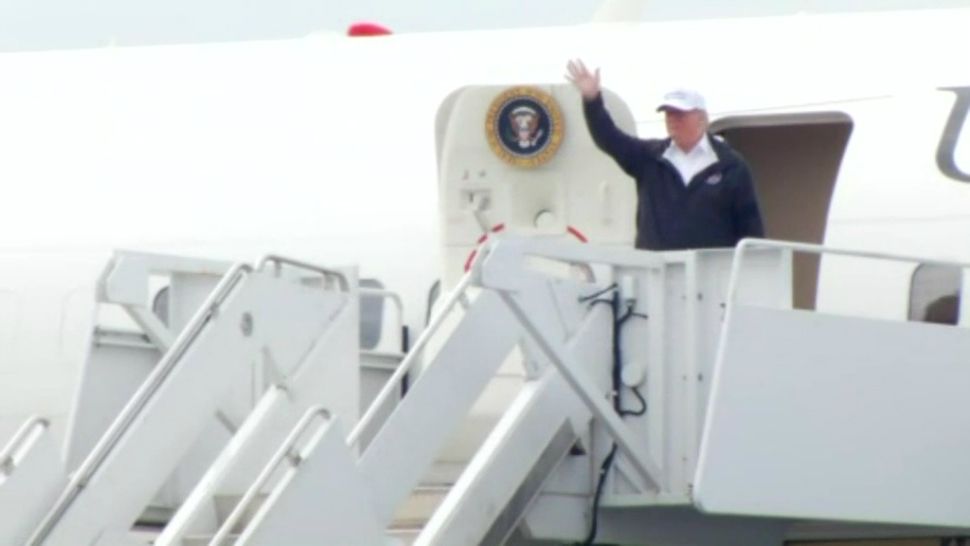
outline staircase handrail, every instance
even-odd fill
[[[452,291],[441,308],[437,312],[390,378],[386,380],[381,390],[348,436],[347,445],[352,447],[357,445],[364,433],[392,395],[396,392],[403,378],[418,359],[427,344],[440,328],[448,315],[457,303],[465,302],[465,291],[471,283],[476,267],[471,267],[469,272],[464,275]]]
[[[258,264],[258,270],[263,271],[268,264],[275,264],[277,272],[282,265],[286,265],[319,273],[326,278],[335,278],[340,286],[342,291],[347,292],[350,290],[349,283],[344,273],[333,269],[326,268],[302,261],[278,255],[270,254],[263,257]]]
[[[15,467],[14,457],[17,451],[26,444],[36,429],[46,430],[50,423],[48,419],[38,416],[30,416],[19,428],[11,438],[0,453],[0,475],[10,475],[13,471]]]
[[[232,266],[176,340],[172,346],[146,380],[138,389],[72,477],[67,487],[28,542],[28,546],[39,546],[51,532],[56,524],[93,475],[97,471],[131,425],[171,373],[185,352],[198,337],[206,326],[217,313],[219,307],[243,278],[253,272],[252,266],[242,263]]]
[[[331,415],[328,409],[318,405],[309,408],[293,428],[288,436],[281,444],[279,448],[244,494],[209,542],[209,546],[220,546],[229,536],[232,531],[278,467],[285,459],[289,459],[297,467],[302,461],[300,455],[291,451],[297,441],[312,421],[317,417],[321,417],[326,422],[330,421]]]
[[[808,243],[752,238],[746,238],[738,243],[732,264],[726,302],[729,306],[736,301],[739,279],[745,256],[749,250],[754,248],[788,250],[801,253],[821,255],[826,254],[862,258],[867,258],[875,260],[903,262],[958,268],[965,270],[970,270],[970,262],[938,259],[901,254],[840,248]]]

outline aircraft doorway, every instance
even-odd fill
[[[711,131],[721,136],[745,157],[752,171],[768,238],[819,244],[823,243],[829,207],[838,173],[852,129],[852,120],[848,115],[838,112],[732,116],[712,121]],[[800,254],[794,258],[794,303],[797,308],[814,309],[819,265],[818,257]]]

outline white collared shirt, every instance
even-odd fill
[[[682,150],[672,141],[663,154],[664,158],[671,162],[681,176],[685,185],[688,185],[693,177],[706,168],[718,161],[718,158],[712,147],[706,132],[693,149],[686,153]]]

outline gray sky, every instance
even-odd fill
[[[363,20],[379,21],[397,32],[418,32],[580,24],[590,20],[604,0],[185,0],[0,0],[0,51],[131,45],[286,38],[300,37],[320,29],[342,31],[352,22]],[[967,6],[969,0],[646,0],[639,18],[647,20],[774,15],[804,11],[847,11],[857,9],[883,9]]]

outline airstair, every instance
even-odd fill
[[[233,459],[230,471],[245,474],[248,460],[263,465],[257,449],[237,451],[258,433],[263,441],[273,441],[275,429],[288,429],[307,408],[323,402],[353,420],[357,413],[358,364],[356,358],[358,323],[356,280],[351,273],[330,270],[272,255],[252,267],[241,263],[227,268],[216,262],[122,252],[117,254],[99,283],[99,301],[122,307],[141,331],[126,331],[99,326],[94,333],[69,440],[68,461],[85,451],[79,465],[68,471],[54,447],[44,445],[43,421],[29,423],[4,452],[7,475],[0,488],[6,511],[4,535],[21,544],[129,544],[129,528],[143,515],[176,472],[190,466],[212,469],[213,452],[216,460]],[[150,288],[160,274],[169,275],[166,312],[151,308]],[[182,328],[174,329],[176,318],[188,309],[195,309]],[[191,497],[195,504],[211,501],[198,492]],[[222,429],[222,438],[213,438],[213,429]]]
[[[822,254],[823,272],[844,259],[889,263],[900,272],[923,260],[768,241],[744,241],[737,249],[654,253],[505,235],[487,244],[358,422],[356,396],[344,396],[359,385],[356,283],[345,274],[271,256],[254,268],[195,262],[120,253],[103,278],[101,300],[122,305],[142,329],[142,337],[101,326],[92,341],[89,364],[114,365],[122,353],[162,355],[129,397],[75,470],[68,471],[46,434],[44,419],[29,420],[0,454],[0,501],[6,511],[2,531],[14,544],[132,544],[127,533],[215,426],[227,439],[206,458],[197,454],[198,475],[154,543],[171,545],[624,543],[777,546],[789,540],[965,535],[970,527],[962,460],[970,418],[961,409],[970,334],[965,328],[792,308],[794,253]],[[421,487],[422,477],[509,357],[520,358],[526,379],[464,471],[422,527],[409,537],[394,528],[402,508]],[[151,279],[160,269],[196,279],[191,290],[210,294],[177,335],[170,336],[180,283],[170,285],[169,310],[144,319]],[[77,412],[74,430],[95,429],[100,417]],[[239,402],[236,380],[248,386],[249,402]],[[399,388],[406,373],[412,377],[405,397]],[[82,387],[79,403],[95,393]],[[70,442],[80,450],[80,431]],[[220,278],[211,292],[202,286]]]
[[[518,347],[526,357],[527,381],[430,520],[411,542],[422,545],[592,543],[735,545],[778,545],[792,539],[958,535],[970,529],[970,505],[964,502],[968,484],[961,459],[969,417],[959,409],[961,388],[970,382],[970,370],[960,362],[970,349],[970,334],[964,328],[838,315],[792,308],[792,254],[800,252],[904,263],[916,260],[767,241],[746,241],[734,252],[729,250],[653,253],[508,237],[487,245],[362,420],[345,437],[338,415],[312,407],[289,433],[217,532],[198,544],[394,544],[386,530],[442,446],[509,354]],[[443,336],[410,389],[383,424],[373,420],[401,376],[417,364],[436,336]]]

